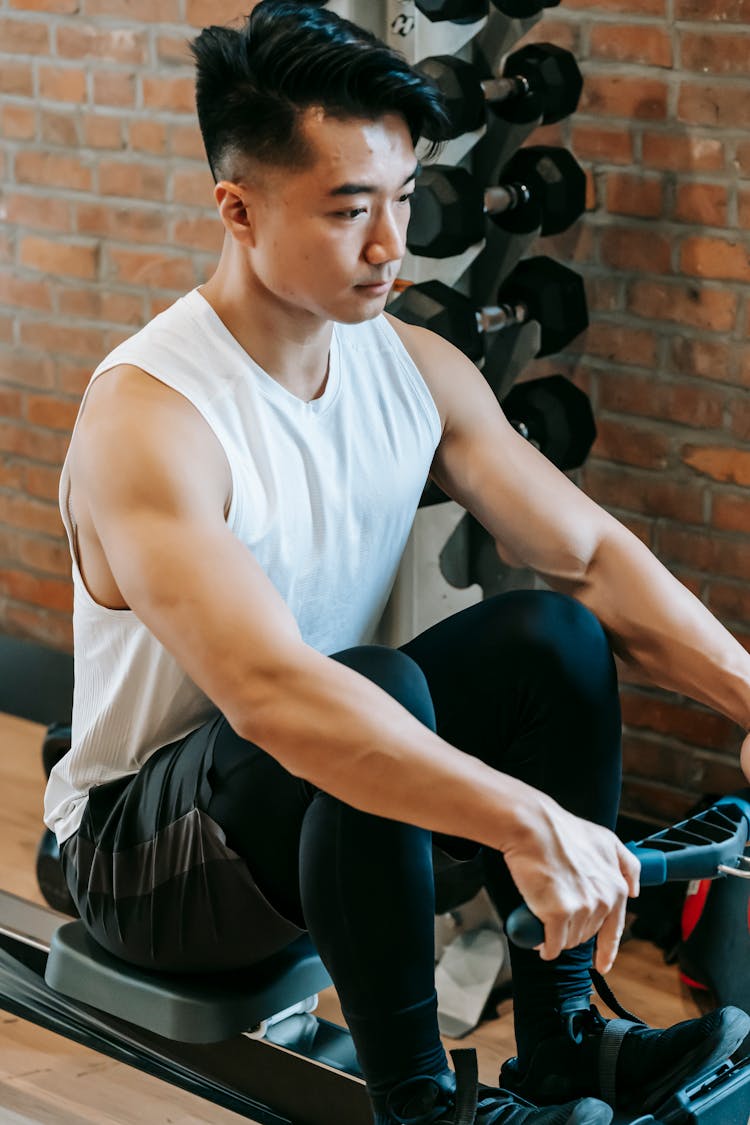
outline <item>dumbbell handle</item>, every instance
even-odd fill
[[[489,102],[501,102],[513,97],[523,97],[531,93],[531,86],[527,78],[523,76],[510,76],[480,81],[485,99]]]
[[[477,324],[479,331],[483,333],[490,333],[502,330],[513,324],[522,324],[530,319],[528,307],[523,303],[519,302],[515,304],[505,304],[494,306],[486,306],[476,311]]]
[[[484,193],[484,209],[487,214],[501,214],[529,203],[532,197],[530,189],[524,184],[520,182],[514,182],[487,188]]]

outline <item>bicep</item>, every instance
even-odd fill
[[[148,425],[129,426],[122,413],[113,420],[90,418],[82,459],[91,516],[112,573],[128,605],[239,732],[247,732],[247,724],[261,706],[302,642],[294,617],[252,553],[236,537],[224,522],[222,490],[197,451],[201,437],[194,419],[160,416],[158,407],[152,402]]]

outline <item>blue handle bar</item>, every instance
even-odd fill
[[[750,837],[750,801],[729,796],[721,799],[707,810],[638,842],[632,842],[625,845],[641,863],[640,881],[643,886],[659,885],[669,880],[711,879],[717,877],[719,864],[730,864],[742,855]],[[505,929],[509,939],[522,948],[534,948],[544,942],[544,926],[524,903],[514,910],[507,919]]]

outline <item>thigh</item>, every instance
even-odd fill
[[[143,967],[168,971],[211,971],[240,967],[265,958],[291,942],[303,931],[296,921],[285,917],[265,896],[244,857],[231,844],[222,825],[210,814],[212,765],[216,748],[237,738],[221,714],[185,738],[155,752],[135,775],[93,788],[78,832],[62,846],[62,859],[68,883],[83,920],[96,940],[112,953]],[[254,748],[245,742],[248,757]]]

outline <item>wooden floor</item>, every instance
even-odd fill
[[[200,1123],[227,1125],[247,1120],[138,1072],[0,1011],[0,1124],[5,1125],[81,1125],[87,1123],[126,1125],[196,1125]],[[8,716],[0,716],[0,888],[41,903],[34,876],[35,855],[41,830],[41,810],[44,781],[40,756],[43,727]],[[632,940],[623,947],[609,981],[623,1004],[657,1027],[697,1014],[695,1003],[681,990],[675,968],[666,966],[655,947]],[[445,1039],[446,1048],[473,1046],[478,1051],[481,1081],[495,1085],[499,1063],[514,1052],[511,1001],[501,1004],[498,1017],[459,1043]],[[338,1023],[343,1023],[334,990],[321,994],[319,1015]]]

